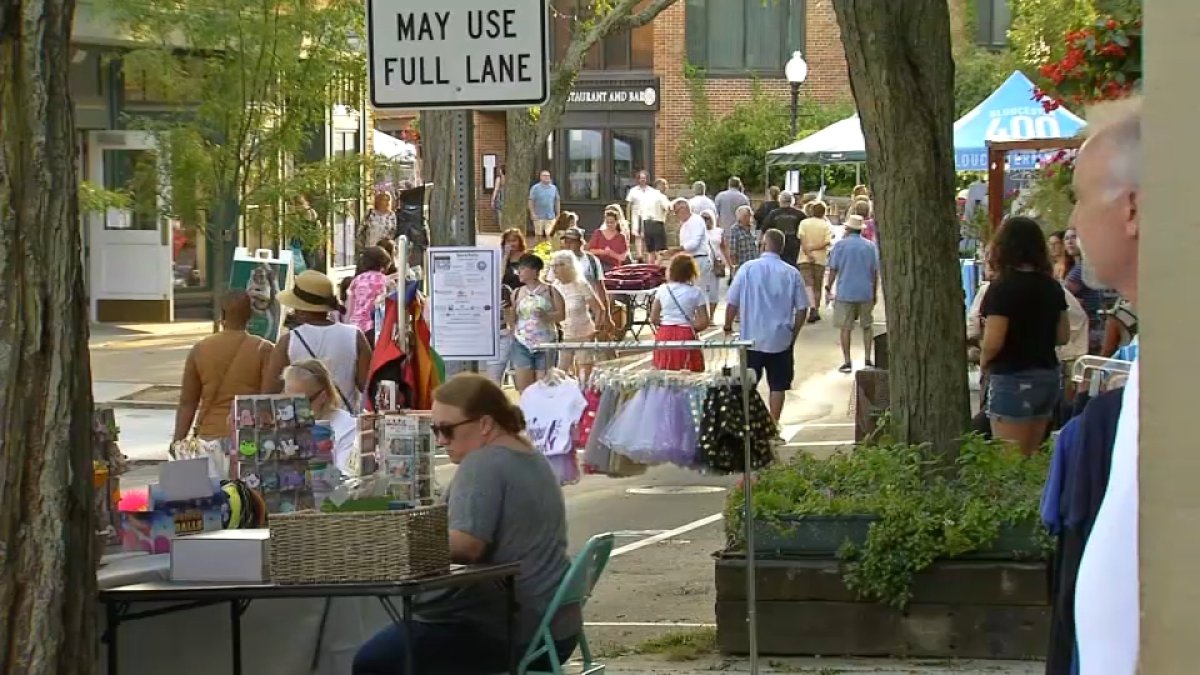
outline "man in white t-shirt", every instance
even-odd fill
[[[1136,675],[1140,629],[1138,520],[1139,404],[1139,368],[1135,360],[1126,385],[1113,448],[1108,486],[1082,556],[1077,578],[1075,605],[1080,675]],[[1093,132],[1078,154],[1074,178],[1075,206],[1070,221],[1100,284],[1113,288],[1136,308],[1137,296],[1141,153],[1141,102],[1134,102],[1130,108]]]
[[[637,174],[637,184],[628,191],[626,198],[629,208],[631,231],[639,242],[641,253],[652,254],[666,249],[666,217],[670,209],[670,201],[661,191],[649,185],[648,173],[644,169]]]

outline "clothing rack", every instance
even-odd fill
[[[1112,388],[1109,380],[1121,378],[1121,382],[1129,373],[1133,362],[1121,360],[1088,355],[1077,359],[1072,367],[1071,380],[1077,384],[1087,382],[1087,394],[1094,396],[1105,390]]]
[[[738,356],[737,376],[741,383],[743,412],[744,468],[743,474],[744,504],[743,518],[747,568],[746,585],[749,666],[751,675],[758,675],[758,642],[755,574],[756,564],[752,499],[753,485],[751,471],[753,453],[749,426],[750,414],[750,396],[754,387],[748,372],[747,351],[754,345],[752,341],[736,339],[719,340],[652,341],[570,342],[544,343],[534,349],[546,352],[600,350],[650,352],[672,349],[737,350]]]

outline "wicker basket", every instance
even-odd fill
[[[271,533],[271,575],[274,582],[280,584],[365,582],[396,581],[446,572],[450,563],[447,508],[441,505],[400,511],[321,513],[313,511],[271,515],[269,522]]]

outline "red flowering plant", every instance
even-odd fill
[[[1067,49],[1062,59],[1041,65],[1039,72],[1046,82],[1046,87],[1035,89],[1033,98],[1040,101],[1048,113],[1068,103],[1078,105],[1127,97],[1140,85],[1141,71],[1141,17],[1123,18],[1108,17],[1100,20],[1095,25],[1066,33],[1064,38]]]
[[[1076,150],[1059,150],[1040,162],[1032,177],[1026,197],[1022,204],[1022,212],[1037,217],[1048,232],[1066,229],[1074,203],[1073,178],[1075,167]]]

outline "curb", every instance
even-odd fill
[[[123,400],[118,399],[111,401],[96,401],[94,405],[108,407],[113,409],[148,410],[175,410],[179,407],[177,403],[149,401]]]

